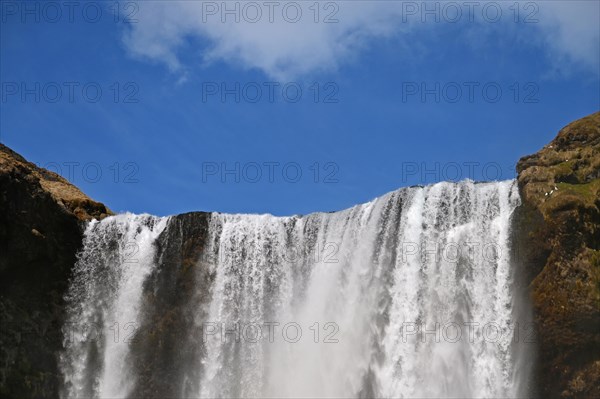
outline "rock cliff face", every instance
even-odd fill
[[[189,370],[196,370],[202,356],[196,351],[203,346],[194,340],[200,335],[189,334],[197,319],[205,316],[198,312],[209,300],[210,287],[215,276],[209,272],[209,268],[201,258],[208,236],[209,213],[193,212],[172,217],[167,228],[158,239],[156,258],[157,267],[145,289],[142,314],[146,315],[143,322],[139,327],[134,345],[132,349],[133,365],[139,378],[133,390],[132,397],[147,398],[173,398],[181,396],[181,392],[173,391],[173,387],[185,385],[179,379],[184,373],[176,367],[185,367]],[[185,383],[192,386],[200,381],[198,377]],[[145,348],[156,348],[150,353]]]
[[[0,144],[0,364],[0,397],[24,398],[28,397],[49,398],[58,397],[59,375],[57,368],[57,354],[62,345],[63,296],[67,287],[69,275],[82,241],[82,222],[94,218],[102,218],[112,213],[105,206],[88,198],[77,188],[55,173],[39,168],[5,146]]]
[[[537,384],[543,397],[600,397],[600,113],[596,113],[571,123],[562,129],[553,141],[535,154],[522,158],[517,165],[518,179],[523,205],[518,209],[515,221],[516,238],[521,249],[520,257],[529,286],[538,338]]]

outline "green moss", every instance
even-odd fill
[[[593,205],[595,201],[598,197],[598,193],[600,190],[600,179],[597,179],[585,184],[577,184],[559,183],[557,184],[559,195],[570,194],[575,195],[582,199],[585,203],[589,205]]]
[[[574,174],[574,172],[573,167],[575,162],[572,160],[568,160],[570,161],[564,161],[561,163],[552,167],[551,169],[553,174],[559,179],[563,177],[569,176]]]

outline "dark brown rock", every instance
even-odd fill
[[[82,241],[83,221],[107,216],[112,213],[105,206],[89,198],[63,178],[52,172],[39,168],[5,146],[0,144],[0,368],[0,397],[25,398],[54,398],[58,396],[59,376],[57,366],[57,354],[62,345],[63,296],[67,287],[71,270]]]
[[[519,187],[523,203],[515,215],[515,240],[522,250],[519,255],[530,290],[539,345],[536,378],[539,392],[543,397],[556,398],[578,397],[583,398],[600,397],[600,159],[600,113],[595,113],[572,123],[561,130],[555,139],[536,154],[522,158],[517,165]]]
[[[204,312],[210,300],[210,288],[213,282],[215,268],[209,266],[210,260],[202,256],[207,243],[210,213],[194,212],[173,216],[167,227],[157,239],[156,268],[145,285],[142,311],[143,321],[139,327],[132,345],[131,363],[138,377],[132,395],[141,398],[161,398],[182,396],[179,388],[185,385],[191,391],[196,391],[200,380],[202,341],[201,327],[196,320],[203,320],[206,316]],[[189,378],[182,379],[185,374]]]

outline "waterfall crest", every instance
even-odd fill
[[[264,215],[191,214],[162,218],[124,214],[89,224],[68,295],[68,320],[64,327],[65,349],[60,361],[65,379],[64,397],[301,397],[521,397],[527,395],[520,357],[528,355],[520,344],[519,324],[515,315],[520,301],[514,294],[510,252],[510,219],[520,201],[515,181],[478,184],[468,181],[400,189],[367,203],[339,212],[283,217]]]

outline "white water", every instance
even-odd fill
[[[83,251],[75,268],[74,277],[67,300],[70,318],[64,328],[66,350],[61,359],[67,390],[65,397],[76,398],[94,397],[109,398],[126,397],[135,379],[127,366],[128,345],[123,344],[124,339],[121,335],[127,333],[138,318],[141,301],[142,284],[154,267],[154,241],[166,225],[167,220],[145,215],[139,216],[127,214],[110,218],[100,223],[93,221],[86,230]],[[100,367],[93,367],[93,357],[97,351],[101,356]]]
[[[211,215],[207,243],[198,267],[210,267],[214,280],[209,288],[197,281],[197,290],[210,290],[209,299],[196,314],[196,327],[187,334],[202,334],[201,370],[185,377],[199,379],[198,383],[172,388],[181,397],[524,397],[526,381],[516,365],[526,352],[515,350],[515,308],[518,304],[511,291],[511,265],[509,259],[510,216],[520,200],[514,181],[480,184],[467,181],[458,184],[442,183],[427,187],[398,190],[366,204],[336,213],[281,218],[267,215]],[[142,216],[122,215],[88,226],[86,241],[68,299],[70,324],[80,326],[94,321],[108,328],[115,323],[139,320],[144,281],[156,265],[154,242],[170,220]],[[110,331],[90,344],[88,339],[67,339],[62,360],[66,386],[64,397],[128,397],[136,382],[136,371],[127,360],[131,345],[126,343],[112,344]],[[139,249],[139,264],[124,264],[125,243],[134,241]]]

